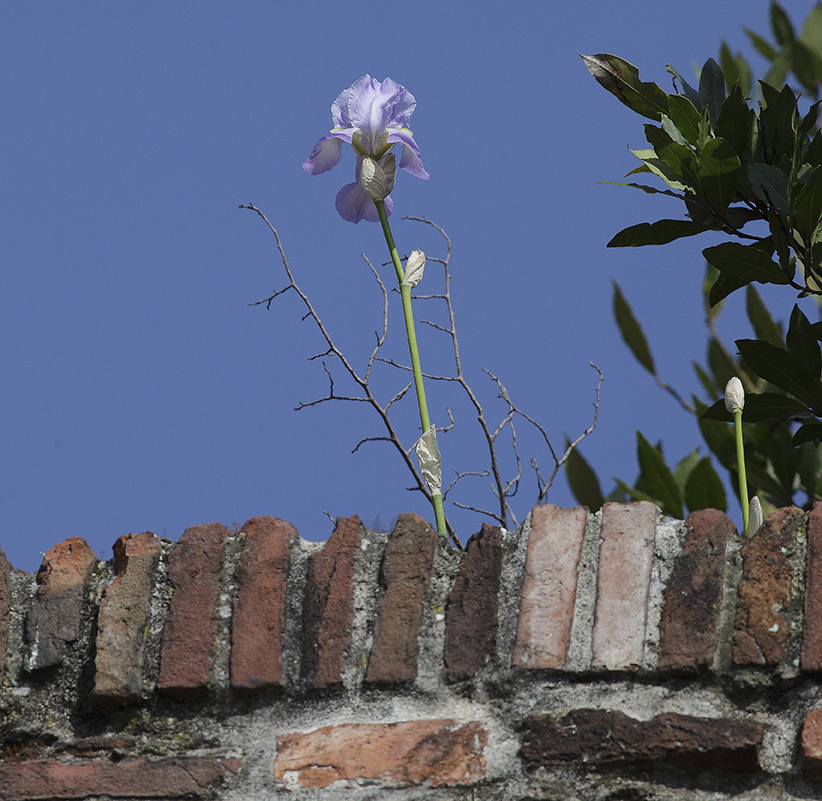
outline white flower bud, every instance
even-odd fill
[[[732,377],[726,384],[724,396],[724,400],[726,408],[731,414],[738,410],[742,410],[744,406],[744,390],[741,382],[738,377]]]
[[[758,496],[753,496],[750,501],[749,508],[749,519],[748,530],[745,535],[748,537],[752,537],[757,531],[763,523],[763,513],[760,500],[759,500]]]
[[[433,496],[441,493],[441,458],[436,439],[436,429],[433,423],[417,442],[416,447],[416,454],[425,481]]]
[[[367,195],[374,201],[385,199],[393,189],[396,170],[395,158],[393,154],[388,154],[379,162],[370,157],[363,158],[361,168],[361,183]]]
[[[419,284],[423,277],[426,258],[424,252],[418,249],[414,249],[408,257],[402,285],[406,285],[413,289]]]

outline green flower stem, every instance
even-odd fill
[[[742,409],[738,409],[733,412],[735,432],[740,498],[742,510],[744,536],[748,537],[749,517],[749,506],[746,471],[744,456],[744,448],[742,426]]]
[[[397,276],[400,288],[414,382],[419,409],[423,434],[431,426],[430,422],[419,355],[416,337],[411,301],[411,288],[407,285],[403,285],[404,272],[392,234],[385,209],[384,201],[376,200],[375,202],[386,241]],[[447,536],[442,497],[441,493],[432,494],[431,500],[435,515],[438,533]]]

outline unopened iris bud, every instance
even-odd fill
[[[412,289],[418,285],[423,277],[426,258],[424,252],[418,249],[411,251],[406,263],[406,267],[402,284],[408,286]]]
[[[416,454],[424,479],[433,496],[441,493],[441,458],[436,439],[436,429],[433,423],[416,443]]]
[[[363,158],[361,169],[361,185],[371,200],[378,201],[384,200],[389,195],[393,189],[396,171],[395,158],[393,154],[388,154],[380,162],[370,157]]]
[[[763,523],[763,513],[760,500],[759,500],[758,496],[753,496],[750,502],[749,509],[749,517],[748,530],[745,535],[750,538],[754,535]]]
[[[741,382],[738,377],[733,377],[726,384],[724,396],[724,402],[727,410],[732,414],[743,409],[744,405],[744,390]]]

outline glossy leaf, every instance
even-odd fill
[[[729,295],[733,292],[747,285],[750,282],[740,279],[733,278],[729,275],[721,273],[710,289],[709,302],[712,308],[723,301]]]
[[[696,156],[693,151],[685,145],[676,142],[662,129],[647,123],[644,127],[647,141],[652,145],[656,154],[671,170],[682,183],[695,190],[699,187],[696,176],[697,166]]]
[[[637,454],[642,476],[665,512],[678,519],[683,519],[682,496],[678,486],[660,451],[652,446],[638,430],[637,433]]]
[[[817,412],[822,413],[822,389],[818,375],[812,376],[801,363],[785,350],[762,341],[742,339],[735,341],[742,357],[751,370],[770,383],[791,394]]]
[[[750,133],[752,110],[749,109],[739,85],[737,83],[732,89],[722,106],[715,128],[716,135],[725,139],[740,157],[744,157],[750,149]]]
[[[822,441],[822,424],[818,423],[806,423],[797,430],[794,435],[791,443],[796,446],[806,442],[813,442]]]
[[[769,309],[764,303],[756,289],[749,284],[746,290],[746,311],[757,339],[769,342],[778,347],[784,347],[784,339],[779,325],[774,321]]]
[[[787,351],[801,364],[802,364],[811,376],[816,376],[818,380],[822,371],[822,358],[819,343],[809,321],[796,304],[791,314],[786,340]]]
[[[707,226],[684,220],[660,220],[654,223],[641,223],[624,229],[615,235],[608,243],[606,247],[635,247],[649,245],[662,245],[679,238],[696,235],[711,229]]]
[[[822,167],[816,167],[812,172],[809,180],[796,196],[795,205],[796,225],[805,242],[810,241],[822,217]]]
[[[704,64],[700,73],[699,88],[699,96],[703,106],[708,110],[711,124],[716,125],[721,109],[726,97],[724,76],[720,66],[713,58],[709,58]]]
[[[700,155],[697,171],[697,175],[700,185],[711,203],[720,214],[724,213],[736,195],[738,179],[740,168],[740,160],[733,148],[727,141],[720,137],[716,137],[706,144]]]
[[[760,163],[749,163],[748,168],[748,178],[753,191],[757,198],[770,205],[786,217],[790,215],[790,204],[788,198],[788,176],[780,169],[772,165]]]
[[[787,395],[771,392],[746,394],[743,412],[743,423],[754,423],[782,418],[797,417],[808,414],[807,406]],[[733,422],[733,418],[725,406],[724,399],[720,399],[699,415],[706,420],[714,420],[729,423]]]
[[[723,273],[733,278],[747,282],[754,281],[761,283],[788,284],[788,280],[778,264],[774,262],[764,251],[754,245],[746,246],[736,242],[724,242],[719,245],[704,249],[703,254],[707,261]]]
[[[569,487],[574,497],[579,504],[587,507],[592,513],[600,509],[604,502],[599,482],[595,472],[581,454],[577,447],[571,451],[565,464],[566,476]]]
[[[634,356],[651,374],[656,375],[653,359],[645,336],[638,321],[634,315],[630,306],[624,297],[618,284],[614,281],[613,307],[614,315],[622,337]]]
[[[668,114],[667,94],[654,82],[640,82],[637,67],[612,54],[598,54],[596,55],[582,55],[585,65],[596,80],[623,103],[637,113],[659,122],[662,114]]]
[[[669,115],[671,120],[684,138],[693,145],[697,144],[699,128],[700,113],[689,99],[681,95],[668,94]]]
[[[727,498],[722,482],[712,465],[709,457],[704,457],[697,464],[691,472],[686,483],[684,493],[685,504],[691,512],[703,509],[717,509],[724,512],[727,508]]]

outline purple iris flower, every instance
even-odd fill
[[[387,77],[382,83],[366,74],[338,96],[331,108],[334,127],[329,134],[319,140],[302,166],[309,174],[318,175],[332,168],[341,159],[342,142],[350,143],[356,154],[355,182],[344,186],[337,195],[335,204],[338,212],[345,220],[356,223],[363,219],[377,223],[379,219],[374,201],[369,198],[359,181],[363,157],[371,157],[379,162],[390,152],[396,142],[402,145],[402,155],[399,166],[411,174],[423,179],[430,178],[422,163],[419,149],[407,124],[416,106],[415,97],[402,86]],[[390,215],[393,210],[393,201],[390,196],[385,198],[386,213]]]

